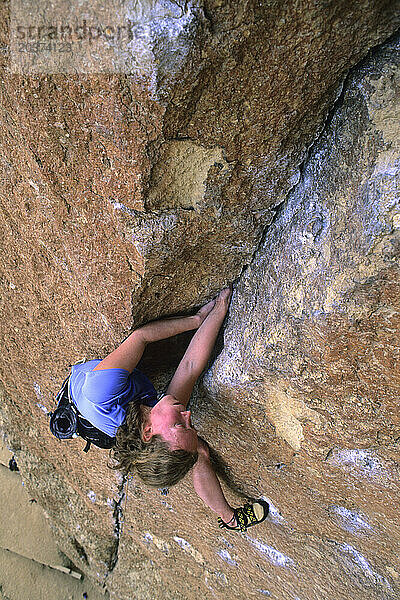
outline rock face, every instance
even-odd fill
[[[81,575],[71,569],[70,561],[59,550],[44,517],[42,509],[21,484],[20,475],[15,469],[13,473],[9,468],[9,463],[12,456],[0,441],[0,582],[1,598],[18,598],[18,600],[41,600],[46,597],[63,598],[70,600],[80,600],[86,597],[96,600],[107,600],[104,594],[91,585],[88,579],[80,580]]]
[[[396,504],[398,497],[396,446],[399,436],[395,402],[398,396],[397,339],[398,272],[397,267],[398,187],[399,42],[395,37],[347,74],[369,50],[392,34],[398,25],[394,3],[362,1],[351,7],[345,2],[311,6],[307,3],[186,3],[182,9],[174,2],[144,3],[135,17],[149,28],[148,45],[129,74],[25,76],[11,73],[4,53],[1,84],[2,254],[2,298],[1,425],[14,449],[25,481],[48,513],[63,550],[83,571],[105,585],[113,598],[215,598],[270,597],[395,599],[399,573]],[[194,495],[189,477],[166,497],[143,488],[135,479],[128,484],[107,468],[107,453],[94,449],[84,456],[80,439],[62,445],[49,435],[47,412],[54,407],[53,396],[74,361],[103,355],[119,344],[134,324],[194,307],[239,274],[221,352],[193,398],[197,428],[227,459],[235,476],[256,494],[265,494],[273,506],[268,523],[246,536],[220,535],[209,512]],[[159,347],[149,356],[149,374],[162,382],[170,375]],[[3,13],[2,46],[7,49],[7,13]],[[183,343],[175,340],[169,353],[176,357]]]
[[[383,48],[375,59],[362,64],[350,79],[336,109],[305,164],[299,182],[269,228],[250,266],[240,280],[230,313],[224,348],[210,373],[210,387],[222,390],[224,385],[247,389],[258,397],[279,396],[279,401],[272,401],[269,416],[281,437],[297,452],[304,438],[299,421],[310,419],[321,425],[326,446],[322,448],[320,435],[316,439],[319,456],[333,445],[357,441],[361,446],[394,442],[399,437],[400,425],[396,409],[399,387],[398,307],[399,209],[399,111],[398,98],[399,68],[397,59],[398,45]],[[302,398],[307,397],[307,408],[289,393],[290,384],[299,391]]]
[[[278,548],[294,560],[293,589],[299,592],[294,579],[314,581],[308,590],[301,589],[298,597],[396,597],[399,536],[396,509],[399,499],[399,451],[400,425],[398,412],[399,382],[399,243],[400,211],[399,38],[359,66],[349,79],[330,119],[305,164],[299,182],[277,214],[253,260],[237,286],[224,339],[224,348],[206,377],[206,388],[223,416],[228,401],[230,422],[252,417],[252,424],[247,427],[243,456],[255,456],[256,464],[250,461],[251,480],[272,496],[284,518],[283,531],[290,525],[293,537],[289,544],[280,538]],[[329,591],[322,592],[323,581],[310,577],[309,569],[316,551],[323,565],[336,561],[335,583]],[[281,452],[274,443],[274,461],[266,462],[262,446],[266,442],[265,423],[273,426],[273,433],[282,441]],[[212,410],[207,414],[206,429],[221,437],[220,423],[212,428]],[[293,597],[274,586],[273,595],[284,598]],[[305,546],[295,549],[294,540],[302,539]],[[240,474],[249,477],[248,461]],[[355,585],[355,591],[346,591],[347,585]],[[358,582],[353,581],[358,568]]]

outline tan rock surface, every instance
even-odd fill
[[[12,457],[12,453],[7,447],[1,439],[0,442],[0,464],[7,467],[9,466],[9,462]]]
[[[81,600],[85,598],[89,600],[104,600],[105,596],[98,592],[89,581],[79,581],[66,574],[44,565],[7,551],[0,548],[0,600],[48,600],[48,598],[56,598],[62,600]]]
[[[59,552],[48,525],[45,520],[42,509],[37,503],[36,499],[30,497],[25,489],[19,473],[10,471],[4,467],[0,467],[0,474],[1,485],[0,490],[0,501],[2,517],[2,526],[0,532],[0,547],[45,564],[53,565],[62,564]]]
[[[27,486],[50,515],[63,551],[86,573],[107,586],[115,598],[166,598],[213,597],[339,598],[394,598],[398,568],[395,552],[398,537],[390,506],[397,501],[394,396],[389,389],[395,373],[381,345],[392,345],[393,311],[394,285],[391,254],[381,245],[390,241],[389,225],[373,225],[390,217],[388,201],[372,215],[361,200],[358,227],[352,238],[343,231],[354,219],[354,205],[348,202],[348,190],[373,180],[385,197],[385,180],[372,176],[368,165],[393,168],[391,143],[378,133],[394,119],[396,88],[385,66],[376,76],[375,100],[352,97],[342,131],[344,160],[334,188],[311,189],[323,206],[328,192],[327,215],[338,198],[340,209],[332,243],[316,217],[304,226],[293,205],[310,192],[301,180],[252,258],[273,211],[313,163],[302,164],[317,135],[329,136],[333,120],[329,114],[348,70],[399,26],[394,3],[364,1],[354,4],[331,2],[310,7],[309,3],[205,3],[204,10],[186,2],[186,14],[173,2],[181,54],[172,53],[154,26],[147,81],[136,74],[21,76],[7,70],[7,13],[3,12],[0,134],[2,181],[2,299],[1,424],[16,452]],[[135,323],[192,308],[239,274],[251,262],[236,290],[224,350],[194,401],[198,430],[219,448],[239,479],[268,496],[281,511],[248,537],[220,535],[209,512],[194,498],[189,480],[165,498],[131,483],[122,535],[123,482],[107,468],[107,453],[94,449],[86,456],[78,439],[64,445],[49,435],[47,412],[53,408],[53,395],[73,362],[83,357],[101,357],[121,341]],[[161,356],[153,352],[159,381],[167,379]],[[382,97],[384,101],[369,121],[364,112]],[[267,297],[265,277],[281,282]],[[320,266],[313,262],[314,237],[320,245]],[[336,254],[351,248],[349,265]],[[377,241],[369,260],[368,236]],[[343,277],[361,282],[355,291]],[[370,416],[359,420],[360,406]],[[361,453],[346,454],[348,448],[358,448]],[[370,501],[379,497],[379,512]],[[305,290],[304,271],[311,279]],[[327,317],[315,320],[319,310]],[[163,16],[162,28],[171,22]]]
[[[99,600],[107,597],[81,574],[76,569],[64,554],[60,552],[41,507],[28,493],[19,473],[11,471],[4,466],[0,467],[0,598],[7,600],[41,600],[51,597],[72,600],[80,600],[85,592],[88,599]]]

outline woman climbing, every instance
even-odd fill
[[[159,488],[175,485],[191,468],[195,491],[210,509],[219,515],[219,525],[229,529],[245,531],[249,526],[262,522],[267,516],[269,507],[265,501],[259,500],[236,509],[232,508],[225,499],[218,479],[213,469],[207,444],[199,438],[191,420],[191,414],[187,407],[194,385],[206,366],[222,323],[228,310],[231,294],[231,286],[221,291],[215,300],[210,301],[193,316],[165,319],[149,323],[137,329],[118,347],[102,360],[93,360],[72,366],[68,389],[69,398],[77,408],[80,414],[96,428],[115,439],[112,452],[116,462],[115,467],[126,474],[136,472],[145,484]],[[148,344],[195,328],[195,333],[164,395],[159,399],[153,386],[146,376],[135,368]]]

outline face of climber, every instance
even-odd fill
[[[197,434],[191,422],[191,412],[186,410],[184,406],[172,395],[165,396],[151,409],[148,421],[143,430],[143,437],[147,441],[155,434],[160,435],[168,444],[172,450],[181,449],[191,452],[196,452],[198,441]]]

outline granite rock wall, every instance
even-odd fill
[[[8,3],[2,4],[1,152],[2,319],[1,426],[16,453],[26,484],[44,508],[64,552],[87,574],[102,584],[114,598],[219,598],[267,597],[285,598],[395,598],[400,567],[397,563],[398,528],[393,507],[398,503],[397,325],[398,277],[396,258],[398,217],[398,38],[378,47],[399,26],[394,3],[363,1],[351,6],[347,2],[283,3],[151,2],[132,5],[130,15],[148,26],[147,46],[133,44],[130,74],[22,76],[9,71],[7,59]],[[192,398],[198,431],[223,454],[238,482],[271,501],[271,516],[265,525],[246,536],[221,535],[210,512],[193,496],[190,477],[164,497],[108,470],[106,453],[94,448],[85,456],[80,439],[61,444],[49,434],[47,413],[54,407],[53,395],[67,373],[69,363],[106,354],[138,323],[164,315],[191,310],[235,277],[237,282],[219,354]],[[153,348],[144,362],[157,383],[165,384],[186,341],[185,337]],[[227,490],[233,504],[240,500]]]
[[[276,501],[282,516],[290,522],[294,540],[299,535],[306,545],[297,551],[280,541],[278,548],[298,564],[308,569],[313,561],[309,540],[317,544],[325,579],[326,545],[337,553],[337,569],[331,591],[317,577],[302,598],[395,597],[398,593],[398,560],[399,532],[397,519],[400,427],[398,409],[399,385],[399,187],[399,38],[366,60],[350,74],[325,129],[312,148],[302,169],[300,181],[281,207],[235,291],[224,337],[224,347],[204,379],[205,389],[219,415],[229,415],[229,424],[241,420],[244,467],[235,469],[243,480],[249,478]],[[227,438],[229,426],[213,421],[214,412],[204,408],[205,430],[214,430],[211,439]],[[345,561],[358,565],[360,576],[353,592],[344,590],[349,581]],[[293,597],[275,588],[273,595],[280,598]],[[269,438],[275,452],[263,450]],[[234,439],[229,448],[236,457]]]

